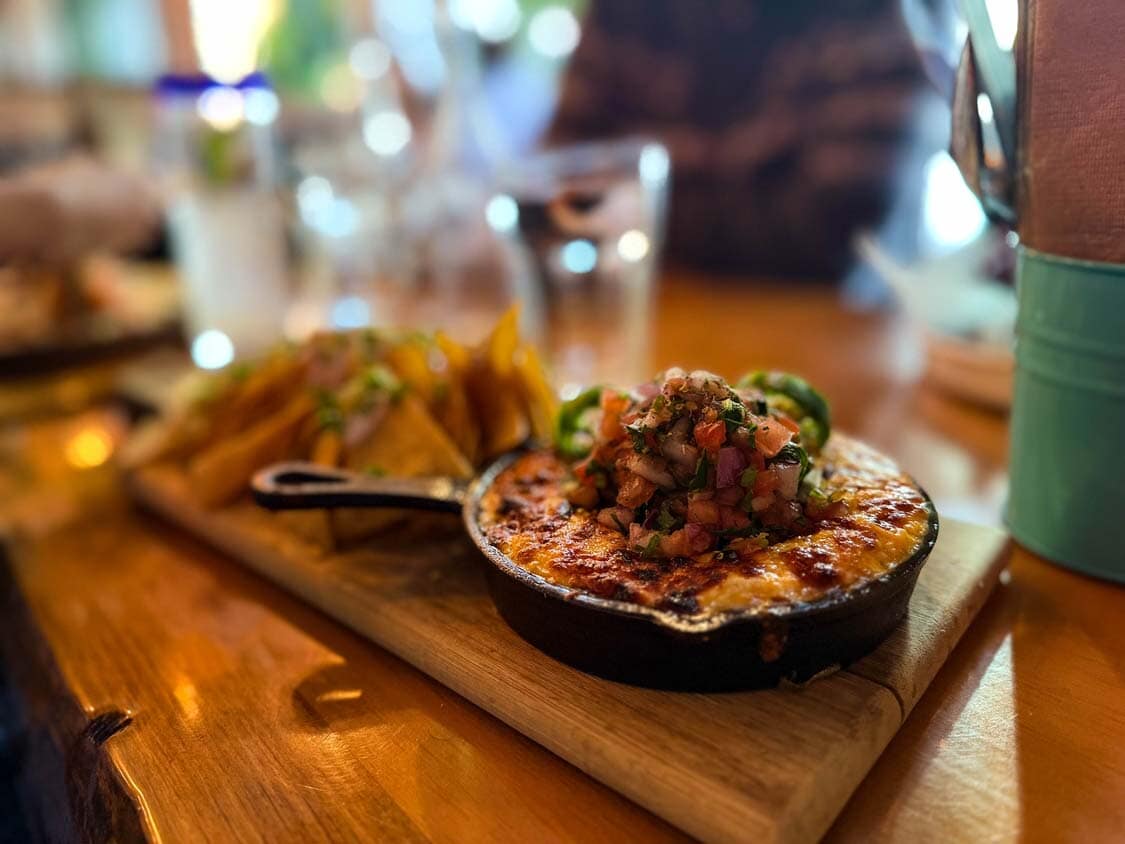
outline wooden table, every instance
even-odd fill
[[[173,529],[131,511],[106,467],[76,473],[61,464],[76,434],[92,426],[116,437],[113,418],[95,412],[74,420],[5,431],[0,476],[23,473],[0,508],[0,517],[21,522],[24,532],[0,578],[2,646],[18,722],[24,725],[22,786],[39,812],[34,821],[56,839],[247,840],[678,840],[681,835],[404,664]],[[1121,840],[1125,817],[1125,590],[1056,568],[1016,549],[1009,574],[829,834],[830,840]],[[996,522],[1004,491],[1006,421],[916,385],[921,356],[910,328],[895,316],[847,313],[828,289],[719,287],[679,274],[662,289],[655,364],[704,365],[730,376],[759,364],[802,371],[830,395],[838,424],[889,450],[910,467],[946,513]]]

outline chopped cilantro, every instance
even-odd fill
[[[392,370],[381,364],[375,364],[367,369],[363,377],[363,385],[365,390],[376,394],[388,394],[393,401],[401,397],[406,390],[405,386]]]
[[[813,487],[807,490],[807,494],[808,500],[822,506],[828,505],[828,497],[819,487]]]
[[[662,507],[657,517],[656,524],[659,530],[666,532],[672,531],[682,526],[681,521],[673,514],[670,511],[668,502],[665,502]]]
[[[336,396],[326,390],[319,390],[316,395],[317,406],[316,415],[317,423],[321,429],[340,433],[343,429],[343,415],[339,406]]]
[[[376,465],[368,465],[364,470],[365,474],[375,477],[383,477],[388,474],[387,470],[380,466]]]
[[[647,557],[653,556],[658,552],[661,536],[659,533],[653,533],[642,551],[642,556]]]
[[[755,496],[752,489],[747,491],[741,500],[739,505],[742,510],[748,514],[752,512],[752,502]]]
[[[649,451],[646,440],[646,436],[648,429],[640,425],[638,421],[625,426],[625,429],[630,437],[634,451],[641,453]]]
[[[744,488],[751,489],[755,483],[758,472],[754,467],[749,467],[744,470],[740,477],[740,485]]]
[[[710,465],[706,457],[701,456],[698,461],[694,476],[689,484],[689,490],[699,490],[706,487],[709,475]]]
[[[607,476],[610,472],[610,468],[592,459],[587,463],[585,471],[589,475],[594,478],[594,484],[597,489],[604,489],[608,483]]]
[[[726,423],[728,434],[745,422],[745,408],[741,401],[734,398],[726,398],[721,402],[719,417]]]
[[[802,480],[810,469],[809,456],[803,447],[796,443],[791,442],[786,444],[777,454],[773,459],[773,462],[782,463],[799,463],[801,466],[801,472],[800,476]]]

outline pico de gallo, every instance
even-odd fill
[[[755,371],[732,386],[713,373],[674,368],[628,392],[603,387],[588,390],[562,406],[556,429],[556,450],[572,464],[564,492],[571,506],[593,512],[598,522],[625,535],[631,549],[647,557],[689,557],[726,550],[738,556],[795,535],[812,532],[821,521],[842,516],[848,508],[839,492],[826,492],[817,458],[830,433],[829,409],[823,397],[802,379],[785,373]]]

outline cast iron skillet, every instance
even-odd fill
[[[259,472],[252,481],[254,499],[262,506],[274,510],[338,507],[396,507],[461,513],[468,533],[489,563],[485,570],[490,594],[501,616],[522,637],[553,657],[588,672],[614,680],[657,688],[706,691],[769,687],[785,679],[801,683],[851,663],[874,649],[904,617],[919,573],[936,540],[939,526],[935,509],[923,491],[929,513],[928,529],[918,549],[885,575],[844,592],[833,592],[816,601],[765,611],[733,611],[701,619],[593,595],[549,582],[519,566],[487,541],[479,523],[482,496],[496,478],[518,455],[501,457],[469,484],[447,478],[407,479],[378,478],[302,462],[279,464]]]

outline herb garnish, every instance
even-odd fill
[[[688,486],[688,490],[699,490],[706,487],[709,475],[710,467],[709,462],[705,456],[701,456],[698,460],[694,476]]]

